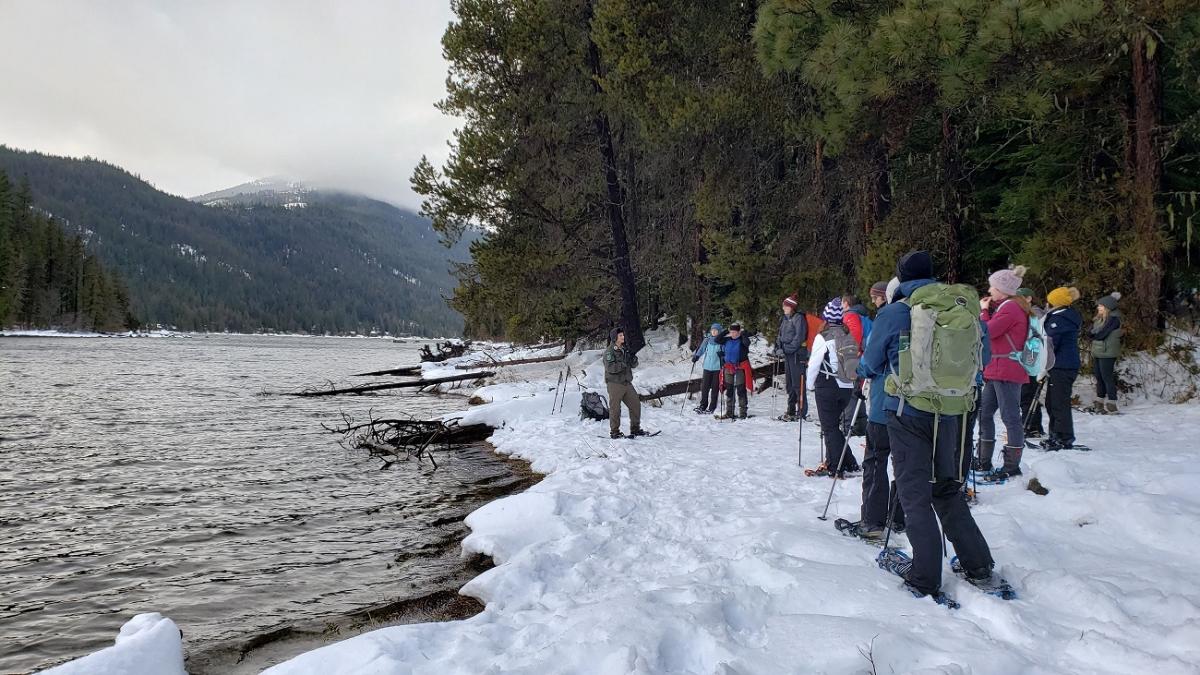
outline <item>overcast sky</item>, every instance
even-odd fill
[[[286,175],[329,186],[355,190],[415,208],[420,202],[409,186],[410,171],[423,153],[440,162],[455,122],[432,107],[444,94],[445,67],[439,40],[452,15],[447,0],[0,0],[0,144],[55,154],[90,155],[121,166],[169,192],[190,197],[265,176]]]

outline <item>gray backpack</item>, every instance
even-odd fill
[[[581,419],[600,420],[607,420],[609,417],[609,409],[606,399],[601,394],[594,392],[584,392],[582,396],[580,415]]]
[[[861,356],[858,344],[845,326],[839,325],[831,325],[821,332],[826,341],[830,343],[829,349],[835,353],[838,359],[837,376],[841,381],[853,383],[857,377],[857,370]]]

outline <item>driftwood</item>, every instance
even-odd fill
[[[468,342],[456,343],[451,342],[437,343],[437,353],[433,352],[428,344],[424,345],[420,353],[421,362],[442,362],[451,358],[459,357],[465,354],[470,345],[469,340]]]
[[[700,391],[701,377],[697,376],[691,379],[667,384],[652,392],[638,395],[640,400],[652,400],[687,393]],[[773,375],[776,373],[783,374],[783,363],[781,362],[770,363],[751,368],[755,378],[765,378],[764,386],[770,386],[773,382]]]
[[[557,361],[566,358],[567,354],[565,353],[560,355],[503,361],[492,360],[487,362],[476,362],[472,364],[464,364],[456,365],[454,369],[463,370],[468,370],[481,367],[493,367],[497,368],[501,367],[510,366],[531,364]]]
[[[368,385],[345,388],[309,389],[298,392],[293,392],[286,395],[306,397],[330,396],[348,394],[360,394],[400,388],[417,388],[422,389],[429,386],[447,383],[482,379],[494,376],[496,372],[486,371],[430,379]]]
[[[419,376],[421,373],[421,366],[409,366],[400,368],[387,370],[376,371],[364,373],[354,374],[353,377],[393,376]]]
[[[348,449],[365,450],[373,457],[380,458],[384,463],[380,469],[386,469],[398,461],[428,459],[436,470],[437,464],[432,452],[435,443],[440,443],[447,451],[453,445],[485,439],[492,431],[491,427],[483,424],[460,426],[457,419],[446,422],[397,418],[377,419],[369,412],[367,421],[359,422],[349,415],[342,412],[342,424],[334,426],[321,425],[326,430],[343,436],[339,444]]]

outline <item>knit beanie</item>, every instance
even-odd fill
[[[798,307],[798,299],[794,293],[783,300],[783,305],[788,306],[794,309]]]
[[[1113,311],[1117,309],[1117,303],[1121,296],[1120,292],[1114,292],[1097,300],[1097,304],[1103,306],[1110,311]]]
[[[1016,295],[1026,298],[1032,299],[1034,295],[1034,291],[1031,289],[1026,287],[1018,288]]]
[[[1058,307],[1068,306],[1079,299],[1080,293],[1078,289],[1074,287],[1060,287],[1051,291],[1047,296],[1047,300],[1051,306]]]
[[[1008,269],[998,270],[991,275],[988,280],[991,287],[996,289],[1003,294],[1011,297],[1017,295],[1021,287],[1026,270],[1024,266],[1019,265]]]
[[[929,253],[924,251],[912,251],[901,258],[898,262],[896,275],[901,283],[921,279],[928,279],[933,277],[932,260]]]
[[[887,284],[885,292],[885,299],[888,304],[892,303],[895,295],[899,288],[900,283],[901,283],[898,277],[893,277]]]
[[[843,321],[843,312],[841,296],[832,299],[827,303],[823,310],[822,317],[828,324],[841,324]]]
[[[611,343],[615,343],[618,335],[623,334],[623,329],[620,327],[616,327],[611,330],[609,335],[609,339]]]
[[[710,330],[715,330],[719,331],[723,330],[723,326],[719,322],[715,322],[710,326]]]
[[[869,293],[871,297],[886,298],[886,291],[888,284],[885,280],[872,285]]]

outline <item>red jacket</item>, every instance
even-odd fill
[[[1025,383],[1029,382],[1029,376],[1021,364],[1010,356],[1013,352],[1022,350],[1029,330],[1029,319],[1023,308],[1014,300],[1005,300],[995,311],[983,310],[979,318],[987,323],[993,360],[985,366],[984,379],[1004,382]]]
[[[752,368],[748,360],[738,364],[736,368],[743,370],[745,374],[745,388],[749,394],[754,394],[754,378]],[[726,362],[722,368],[719,381],[719,387],[720,391],[724,391],[726,387],[725,381],[726,373],[733,374],[735,366]]]
[[[862,353],[864,345],[863,342],[863,328],[861,315],[853,311],[847,311],[843,317],[843,322],[845,326],[858,345],[860,354]]]

